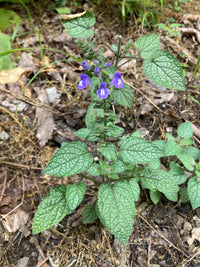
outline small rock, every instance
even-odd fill
[[[19,267],[26,267],[29,260],[29,257],[25,257],[21,258],[18,265],[16,266]]]
[[[192,226],[189,222],[185,222],[183,226],[183,229],[186,231],[191,231],[192,230]]]
[[[168,133],[172,133],[173,129],[173,127],[166,127],[167,134]]]
[[[7,132],[3,131],[0,133],[0,140],[6,141],[7,139],[8,141],[9,136]]]
[[[57,91],[57,89],[54,85],[53,87],[47,88],[47,93],[48,99],[50,103],[59,103],[60,99],[59,100],[60,96]]]

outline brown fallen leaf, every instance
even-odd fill
[[[4,70],[0,72],[0,82],[1,86],[3,84],[14,83],[18,81],[22,74],[23,74],[27,71],[26,70],[20,67],[17,67],[17,68],[6,71]]]
[[[190,28],[179,28],[179,29],[182,34],[195,35],[196,37],[197,42],[200,43],[200,31],[196,30],[198,29]]]
[[[37,126],[38,124],[37,131],[37,137],[40,141],[39,144],[40,146],[44,146],[47,142],[49,140],[53,137],[52,136],[55,126],[54,117],[53,119],[52,113],[47,110],[43,108],[37,108],[36,110]],[[44,90],[38,97],[42,105],[49,105],[48,96],[46,92]]]
[[[154,105],[156,106],[161,104],[165,102],[169,102],[173,99],[174,95],[174,93],[169,93],[167,94],[163,93],[156,96],[160,98],[155,98],[151,97],[149,98],[153,104],[152,105],[149,101],[145,100],[141,106],[140,106],[138,111],[138,115],[143,115],[151,111],[154,107]]]
[[[8,232],[15,232],[25,225],[27,223],[29,215],[29,213],[24,210],[20,207],[18,208],[9,214],[4,217],[5,216],[1,216],[3,217],[2,223],[3,222],[4,227],[6,228]]]
[[[196,127],[192,122],[191,124],[193,131],[194,135],[199,138],[200,138],[200,129]]]
[[[86,11],[85,11],[81,13],[71,14],[65,14],[59,16],[64,20],[70,20],[81,17],[84,15],[85,15]]]

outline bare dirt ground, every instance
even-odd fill
[[[8,75],[5,83],[0,82],[0,249],[0,267],[15,266],[21,267],[46,266],[66,267],[71,266],[109,266],[161,267],[183,266],[191,267],[200,266],[200,209],[192,210],[190,203],[173,203],[164,198],[157,205],[153,205],[147,192],[143,191],[137,205],[137,212],[132,235],[126,246],[120,246],[109,232],[98,221],[90,225],[82,225],[81,220],[81,212],[86,203],[91,201],[93,191],[87,190],[85,201],[81,204],[76,213],[66,217],[60,224],[38,235],[32,235],[31,228],[33,217],[38,205],[51,188],[59,184],[71,184],[78,177],[65,177],[59,180],[54,177],[44,176],[42,172],[52,155],[62,142],[75,140],[72,132],[84,126],[84,117],[91,100],[86,92],[77,91],[77,83],[81,70],[80,64],[76,62],[58,61],[67,57],[63,54],[54,51],[44,50],[44,58],[42,63],[39,49],[14,52],[11,57],[16,66],[23,69],[19,76],[17,72]],[[155,86],[144,74],[139,62],[132,61],[120,67],[120,71],[123,75],[124,80],[131,85],[134,95],[133,107],[129,109],[125,108],[116,109],[127,134],[139,129],[143,136],[149,140],[164,139],[166,131],[174,134],[180,122],[189,121],[194,125],[194,141],[196,147],[200,148],[200,134],[199,105],[193,101],[191,96],[200,102],[200,78],[198,74],[191,79],[200,50],[200,18],[199,13],[200,7],[198,1],[187,1],[178,13],[165,5],[160,22],[165,23],[169,17],[174,17],[176,22],[182,24],[186,30],[181,32],[180,39],[156,27],[155,33],[161,34],[161,47],[172,53],[184,67],[187,90],[183,92],[171,91],[164,91],[159,87]],[[18,30],[18,35],[12,44],[12,48],[39,47],[36,28],[38,27],[43,47],[57,49],[64,51],[81,58],[80,52],[73,40],[66,32],[62,25],[58,15],[52,6],[53,2],[47,1],[31,1],[28,5],[33,21],[32,27],[24,6],[2,3],[0,7],[15,10],[23,20]],[[143,35],[154,32],[147,27],[141,27],[141,18],[135,15],[129,16],[123,25],[120,8],[111,1],[104,1],[100,7],[90,1],[81,6],[70,8],[74,12],[81,12],[83,8],[91,10],[95,14],[96,20],[95,31],[98,46],[105,48],[105,55],[110,56],[110,62],[114,59],[106,45],[117,44],[118,36],[122,35],[124,44],[128,39],[134,41]],[[56,62],[43,69],[32,81],[24,91],[26,85],[40,69],[52,62]],[[3,32],[13,35],[13,26]],[[132,44],[132,55],[138,54]],[[54,99],[49,99],[52,94]],[[18,110],[16,115],[16,105]]]

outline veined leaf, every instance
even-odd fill
[[[161,196],[161,192],[157,191],[158,190],[154,191],[150,190],[150,197],[152,201],[155,205],[160,201]]]
[[[168,172],[164,170],[159,170],[157,169],[153,170],[149,168],[146,168],[143,173],[144,178],[143,178],[146,186],[151,190],[153,191],[157,190],[161,192],[167,196],[167,198],[173,201],[174,201],[174,195],[179,191],[179,187],[178,187],[176,182],[172,175]]]
[[[193,157],[191,155],[184,151],[181,152],[176,154],[177,158],[182,162],[185,167],[186,168],[190,171],[193,171],[194,169],[195,161]]]
[[[168,52],[164,50],[155,50],[152,54],[151,59],[145,59],[143,63],[143,69],[146,75],[153,81],[157,84],[161,86],[165,87],[169,89],[180,90],[185,90],[185,83],[183,73],[181,66],[176,58]]]
[[[82,201],[85,193],[86,185],[82,182],[71,185],[70,184],[67,188],[66,195],[66,202],[68,206],[71,210],[75,210]]]
[[[133,103],[133,93],[131,89],[128,85],[124,83],[123,86],[123,88],[119,89],[115,88],[113,91],[113,97],[116,105],[118,104],[124,106],[131,107]]]
[[[133,179],[132,178],[129,182],[130,185],[133,193],[134,199],[134,201],[137,201],[139,197],[140,193],[140,188],[137,182]]]
[[[151,58],[152,52],[157,49],[159,49],[160,45],[160,36],[155,34],[149,34],[151,35],[146,35],[141,37],[135,42],[134,43],[135,47],[139,50],[140,53],[142,58],[145,59]]]
[[[122,138],[119,144],[120,144],[120,151],[119,155],[123,160],[124,162],[129,163],[147,163],[159,158],[163,156],[163,154],[157,146],[156,146],[152,143],[144,139],[130,136],[126,138]]]
[[[200,182],[198,178],[196,177],[192,177],[188,182],[188,195],[192,205],[192,208],[195,209],[199,207],[200,207]]]
[[[57,151],[51,159],[44,171],[44,173],[50,175],[54,175],[58,177],[73,175],[81,172],[85,170],[92,164],[93,160],[93,159],[92,155],[88,152],[87,145],[84,143],[77,141],[79,142],[63,143],[62,144],[61,148]]]
[[[107,227],[111,232],[122,244],[126,244],[130,235],[132,231],[135,214],[135,210],[134,197],[131,186],[125,179],[124,181],[118,181],[112,186],[109,184],[102,184],[99,189],[98,195],[97,208],[97,214],[101,221],[103,225]]]
[[[170,163],[170,169],[169,174],[170,172],[175,179],[177,184],[182,184],[187,180],[187,176],[184,173],[183,167],[182,169],[180,166],[180,165],[172,161]]]
[[[93,35],[94,33],[92,29],[91,28],[95,23],[95,18],[93,14],[89,11],[86,11],[86,13],[80,17],[68,20],[63,20],[62,22],[66,29],[68,34],[75,38],[81,38],[79,37],[86,38],[87,38]]]
[[[36,234],[45,230],[58,223],[68,214],[72,213],[73,211],[67,205],[66,197],[66,193],[67,187],[64,185],[60,185],[50,190],[52,191],[44,198],[38,207],[37,211],[34,217],[32,230],[33,234]]]
[[[90,204],[86,206],[82,214],[82,218],[83,224],[93,223],[97,218],[98,218],[96,214],[95,207],[92,205]]]
[[[190,122],[188,121],[186,122],[185,122],[179,125],[177,130],[178,136],[180,136],[184,138],[184,139],[188,139],[192,137],[193,135],[193,130]]]
[[[116,146],[112,143],[108,143],[104,146],[101,146],[100,149],[101,154],[110,161],[115,161],[117,158],[117,151]]]

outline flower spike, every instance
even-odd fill
[[[85,61],[84,60],[81,64],[81,65],[84,69],[84,70],[88,71],[90,68],[89,64]]]

